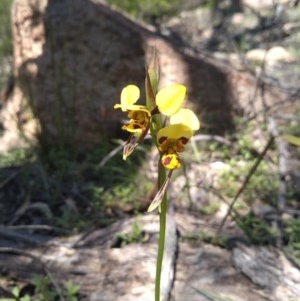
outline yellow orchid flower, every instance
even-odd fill
[[[184,151],[186,145],[193,134],[193,130],[199,129],[200,125],[199,121],[195,114],[188,109],[180,109],[181,113],[180,113],[171,121],[176,123],[175,124],[171,124],[159,130],[157,137],[158,150],[162,153],[161,159],[161,163],[165,168],[169,170],[168,174],[164,182],[160,187],[155,197],[148,208],[148,212],[152,211],[159,207],[163,199],[165,193],[170,183],[171,178],[173,170],[181,167],[181,161],[178,153]]]
[[[148,212],[159,209],[159,243],[157,257],[157,262],[155,288],[155,300],[159,301],[161,293],[161,279],[166,232],[167,211],[168,205],[167,190],[171,182],[171,178],[174,170],[181,167],[181,162],[179,154],[184,151],[186,146],[194,131],[200,129],[200,123],[196,115],[190,110],[182,107],[186,94],[186,87],[181,84],[173,84],[158,90],[159,80],[159,65],[156,53],[156,49],[154,48],[153,56],[148,67],[146,68],[145,89],[145,102],[140,105],[136,104],[140,96],[140,91],[138,87],[132,84],[123,88],[120,97],[120,103],[114,105],[114,109],[120,109],[128,114],[129,122],[121,128],[131,133],[130,136],[123,149],[123,159],[125,160],[143,140],[149,131],[153,141],[156,145],[160,154],[160,158],[158,164],[158,190],[149,207]]]
[[[138,87],[134,85],[129,85],[122,89],[120,100],[121,99],[120,104],[117,104],[113,107],[116,108],[121,108],[123,112],[124,111],[133,110],[136,108],[136,105],[133,105],[136,103],[140,96],[140,91]]]
[[[187,109],[181,108],[186,94],[186,86],[179,84],[173,84],[159,90],[155,97],[155,101],[156,107],[150,112],[145,105],[135,105],[140,96],[140,91],[138,87],[134,85],[129,85],[122,89],[120,100],[120,104],[115,104],[114,108],[128,113],[129,123],[122,126],[122,129],[132,133],[125,145],[123,152],[123,158],[126,159],[142,141],[149,129],[151,116],[160,113],[166,116],[170,117],[170,125],[181,124],[180,129],[189,127],[189,131],[195,130],[199,129],[200,125],[197,117],[191,110]],[[172,153],[171,149],[164,155],[163,160],[164,158],[166,168],[172,169],[180,167],[180,159],[177,153],[178,150]],[[178,129],[178,126],[174,127],[167,127],[167,130],[162,130],[162,133],[170,135],[166,131],[171,130],[174,128]]]
[[[115,109],[119,108],[123,111],[128,112],[128,116],[130,120],[129,124],[123,126],[122,129],[132,133],[140,134],[147,129],[151,114],[148,109],[144,106],[140,105],[135,105],[140,96],[140,91],[138,87],[134,85],[129,85],[122,89],[121,95],[121,99],[120,104],[115,104],[114,107]]]
[[[199,120],[196,115],[193,111],[187,108],[181,108],[181,109],[174,114],[175,115],[170,116],[170,124],[183,124],[187,126],[193,130],[194,131],[199,130],[200,128],[200,124]]]
[[[129,124],[123,126],[122,129],[126,130],[132,133],[141,133],[146,129],[150,119],[151,113],[147,108],[146,106],[140,105],[135,104],[140,96],[140,91],[138,87],[134,85],[129,85],[122,89],[121,95],[121,99],[120,104],[115,104],[114,108],[116,109],[120,108],[124,112],[128,111],[128,116],[130,120]],[[179,84],[174,84],[161,89],[156,95],[155,100],[157,107],[158,111],[164,115],[169,116],[176,114],[176,116],[181,116],[177,114],[178,110],[179,112],[184,100],[186,92],[186,86]],[[152,113],[155,114],[155,109]],[[181,118],[179,117],[175,117],[176,119]],[[193,118],[197,120],[197,117]]]
[[[181,107],[184,101],[185,96],[186,92],[186,88],[184,85],[178,84],[172,84],[172,85],[165,87],[158,91],[157,95],[156,93],[155,101],[158,108],[159,112],[166,116],[171,116],[177,112]]]
[[[183,124],[172,124],[163,128],[158,132],[157,137],[158,147],[160,151],[163,155],[162,154],[161,162],[164,167],[168,169],[173,169],[182,167],[181,166],[180,156],[179,158],[178,152],[181,152],[185,150],[185,146],[194,133],[191,128]]]
[[[146,106],[138,105],[135,104],[140,96],[140,91],[138,87],[134,85],[129,85],[122,89],[120,100],[120,104],[115,104],[114,107],[116,109],[120,108],[124,112],[128,112],[128,117],[130,120],[128,124],[122,126],[122,129],[127,131],[131,133],[131,134],[123,149],[123,159],[126,160],[128,156],[132,153],[145,137],[149,129],[151,113]]]

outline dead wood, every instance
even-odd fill
[[[41,246],[35,247],[31,246],[13,253],[8,251],[17,248],[0,249],[0,263],[1,269],[6,271],[8,277],[16,277],[30,282],[33,276],[37,274],[50,274],[54,281],[61,286],[68,279],[81,286],[80,292],[81,300],[124,301],[140,300],[153,301],[157,244],[158,216],[145,215],[138,218],[145,240],[141,243],[131,243],[121,248],[111,246],[119,232],[130,235],[133,224],[137,222],[136,218],[117,222],[106,229],[95,230],[87,235],[80,235],[63,238],[54,238]],[[170,292],[170,300],[179,301],[187,299],[193,301],[208,301],[208,296],[217,300],[222,297],[230,298],[235,301],[269,300],[274,301],[287,301],[299,297],[299,273],[278,249],[267,247],[246,247],[242,244],[237,244],[233,251],[208,244],[195,240],[193,244],[187,240],[179,241],[176,235],[174,224],[170,218],[170,226],[167,230],[167,241],[164,266],[163,300],[167,300]],[[189,233],[197,233],[199,229],[213,233],[217,230],[216,225],[200,221],[190,215],[182,213],[175,215],[175,219],[183,236],[187,237]],[[174,255],[178,247],[177,256]]]
[[[14,248],[0,248],[0,266],[7,271],[8,276],[30,281],[35,274],[48,274],[56,281],[62,284],[68,279],[81,286],[81,293],[85,300],[135,300],[153,300],[157,244],[156,236],[158,232],[158,217],[151,215],[118,222],[104,229],[93,231],[87,235],[77,236],[66,238],[55,238],[37,247],[32,247],[32,241],[36,241],[33,234],[31,240],[27,242],[26,249]],[[169,216],[167,226],[167,241],[164,256],[162,290],[162,300],[167,300],[173,283],[176,248],[176,229],[173,219]],[[146,240],[143,243],[132,242],[122,248],[114,246],[120,233],[126,236],[130,237],[135,222],[139,224]]]
[[[300,294],[300,271],[290,262],[288,260],[281,251],[273,247],[247,247],[243,245],[239,245],[233,252],[233,260],[237,268],[241,270],[246,276],[250,278],[252,282],[263,288],[267,295],[269,300],[276,301],[280,301],[299,300]]]

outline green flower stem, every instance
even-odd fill
[[[167,209],[167,194],[165,191],[163,199],[160,206],[159,222],[159,240],[156,267],[155,291],[155,301],[160,301],[160,296],[161,276],[163,259],[165,240],[166,225]],[[165,168],[161,165],[161,160],[159,160],[158,175],[158,190],[161,188],[166,179],[166,172]]]

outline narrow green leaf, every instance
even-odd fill
[[[291,135],[284,135],[280,136],[285,140],[291,144],[298,146],[300,146],[300,137],[298,137]]]

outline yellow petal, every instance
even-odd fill
[[[185,96],[186,92],[186,88],[184,85],[178,84],[174,84],[160,90],[157,94],[156,97],[156,104],[158,107],[160,112],[166,116],[170,116],[176,113],[181,107],[184,101]]]
[[[147,106],[137,105],[132,104],[134,105],[119,104],[115,104],[114,107],[116,109],[120,108],[121,109],[123,110],[121,111],[139,111],[146,112],[149,117],[150,117],[151,113],[149,111],[146,107]]]
[[[143,129],[143,125],[137,124],[139,123],[130,122],[129,124],[125,125],[122,126],[122,129],[127,131],[131,133],[135,133],[139,134],[142,133]]]
[[[138,87],[134,85],[129,85],[124,88],[123,89],[121,93],[121,106],[133,105],[139,99],[140,95],[140,91]]]
[[[183,137],[187,139],[189,139],[192,137],[193,133],[193,132],[190,127],[187,126],[183,124],[172,124],[174,125],[169,125],[163,128],[158,132],[157,137],[158,144],[160,144],[166,140],[166,138],[168,139],[172,139],[177,140]]]
[[[192,110],[185,108],[181,108],[179,111],[170,117],[170,124],[183,124],[189,127],[193,130],[195,131],[200,129],[200,124],[199,120],[196,115]]]
[[[161,162],[164,167],[168,169],[173,169],[180,168],[181,166],[181,162],[179,157],[177,153],[172,153],[174,154],[166,154],[162,156]]]

